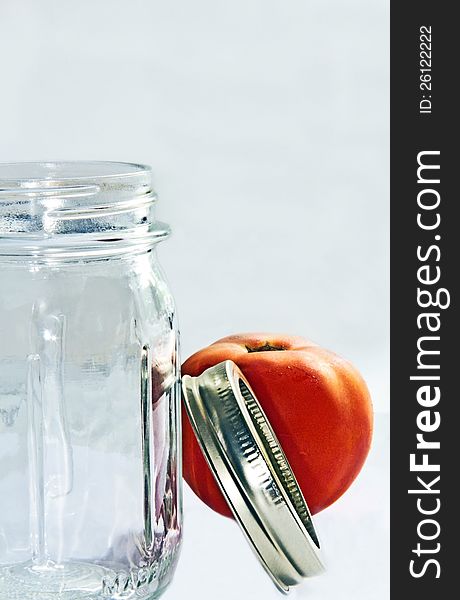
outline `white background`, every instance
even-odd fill
[[[388,362],[388,197],[389,3],[385,0],[234,0],[230,2],[215,0],[77,0],[2,0],[0,7],[0,160],[81,159],[126,160],[153,164],[160,199],[159,216],[173,225],[174,237],[159,250],[178,303],[184,356],[224,335],[247,330],[283,331],[304,335],[348,357],[360,368],[369,384],[376,408],[377,436],[368,466],[347,495],[317,519],[329,565],[328,575],[307,584],[296,596],[313,600],[379,600],[388,597],[388,462],[387,458]],[[185,497],[187,524],[183,557],[167,599],[257,599],[277,597],[234,524],[209,512],[188,490]]]

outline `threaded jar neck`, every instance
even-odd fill
[[[154,210],[156,195],[153,189],[151,168],[145,165],[111,162],[77,162],[52,162],[8,163],[0,164],[0,256],[35,256],[108,255],[149,248],[169,234],[169,228],[163,224],[155,221]]]

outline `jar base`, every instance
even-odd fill
[[[132,600],[136,599],[153,600],[159,597],[169,585],[174,571],[178,552],[173,552],[148,567],[143,567],[129,571],[117,570],[91,563],[81,562],[67,562],[58,565],[50,562],[41,564],[30,562],[7,566],[0,566],[0,600]]]

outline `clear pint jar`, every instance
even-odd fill
[[[55,600],[152,598],[158,596],[170,580],[176,564],[181,536],[181,498],[178,334],[173,300],[157,261],[155,246],[169,234],[169,227],[155,221],[150,168],[138,165],[100,162],[76,163],[24,163],[0,165],[0,600]]]

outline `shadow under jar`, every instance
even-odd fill
[[[173,300],[156,259],[155,244],[168,236],[169,227],[155,221],[153,210],[155,200],[149,167],[121,163],[21,163],[0,165],[0,598],[11,600],[147,599],[157,597],[171,580],[180,547],[182,515],[181,497],[178,333]]]

